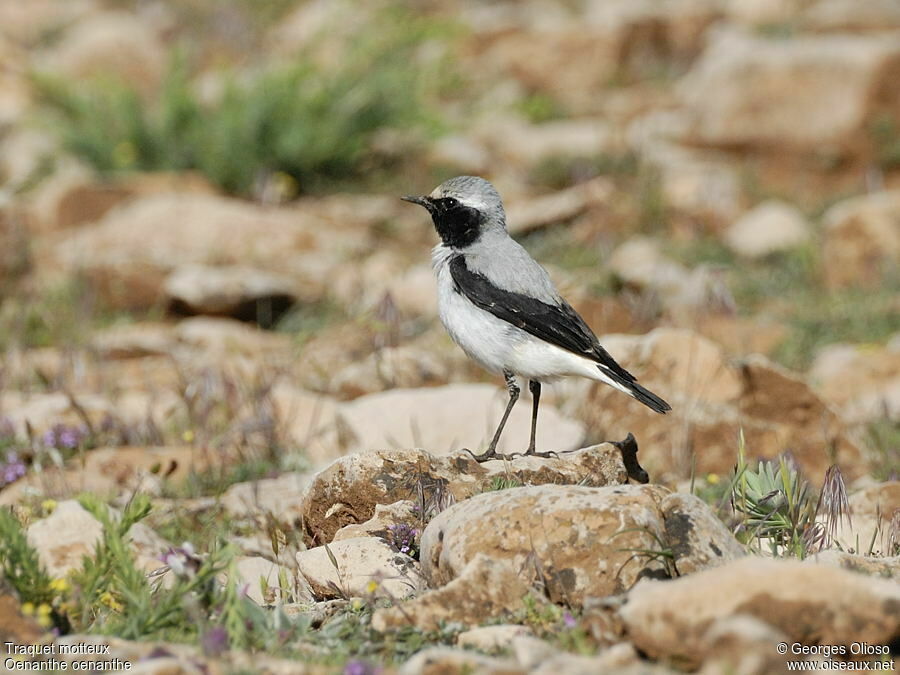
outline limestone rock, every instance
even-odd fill
[[[308,473],[290,472],[277,477],[233,484],[227,488],[221,499],[221,504],[231,516],[239,518],[250,518],[268,513],[283,523],[294,523],[300,516],[297,506],[303,496],[311,478]]]
[[[875,484],[852,493],[848,500],[850,519],[844,518],[838,523],[832,542],[845,551],[859,555],[895,556],[900,554],[900,546],[895,523],[900,523],[900,481],[894,480]]]
[[[665,537],[665,527],[659,512],[660,488],[626,485],[601,488],[553,485],[509,489],[481,494],[452,506],[436,516],[422,533],[420,557],[424,573],[433,585],[441,586],[460,576],[465,567],[480,553],[515,570],[522,570],[525,577],[537,574],[544,584],[551,601],[579,605],[585,597],[604,596],[625,591],[644,576],[666,576],[666,569],[654,557],[633,556],[634,550],[654,550]]]
[[[341,405],[339,411],[349,434],[357,440],[350,445],[356,448],[383,446],[432,448],[436,454],[452,453],[466,446],[476,452],[486,447],[505,408],[508,398],[505,391],[489,384],[451,384],[440,387],[413,389],[397,389],[365,396]],[[585,436],[582,425],[563,417],[551,406],[542,404],[537,429],[537,447],[541,450],[565,451],[577,448]],[[500,453],[523,452],[528,445],[531,419],[531,403],[524,394],[511,413],[497,449]]]
[[[672,550],[675,568],[680,576],[694,573],[707,568],[721,565],[746,555],[746,550],[703,501],[692,495],[676,493],[664,498],[660,505],[664,521],[667,542]]]
[[[863,423],[872,422],[883,418],[894,419],[900,418],[900,340],[894,340],[885,346],[840,344],[828,345],[818,352],[809,372],[809,377],[825,398],[839,408],[844,419],[852,423]]]
[[[412,528],[419,526],[422,520],[422,515],[412,501],[403,500],[392,504],[376,504],[373,517],[363,523],[347,525],[336,532],[333,541],[358,537],[377,537],[391,541],[390,527],[398,525],[406,525]]]
[[[204,314],[218,316],[228,316],[242,320],[255,322],[265,327],[271,327],[297,300],[297,290],[291,280],[264,270],[243,265],[219,266],[190,264],[177,267],[166,279],[163,286],[170,306],[179,314]]]
[[[827,284],[833,288],[853,286],[878,287],[889,272],[897,269],[900,264],[900,190],[881,192],[848,199],[833,206],[823,216],[825,236],[823,251],[823,260]]]
[[[62,40],[45,58],[46,66],[57,75],[78,80],[98,76],[115,77],[132,84],[148,94],[155,92],[161,81],[166,65],[165,48],[146,19],[142,20],[129,12],[109,11],[88,15],[63,34]]]
[[[429,647],[417,653],[402,665],[398,671],[399,675],[439,675],[443,673],[478,673],[486,675],[525,675],[525,671],[516,667],[512,660],[485,656],[476,652],[448,647]]]
[[[522,234],[536,230],[546,226],[562,223],[570,220],[591,208],[604,204],[613,195],[613,185],[606,177],[599,177],[556,192],[527,200],[522,200],[512,203],[506,208],[508,228],[509,232],[514,235]]]
[[[725,233],[725,241],[735,253],[750,258],[759,258],[798,247],[808,242],[811,235],[809,223],[798,209],[788,204],[775,200],[769,200],[757,206],[734,222]]]
[[[896,91],[896,78],[891,78],[900,57],[900,46],[896,39],[848,35],[803,36],[782,40],[754,36],[747,32],[723,29],[714,33],[709,45],[681,83],[683,98],[691,117],[691,137],[702,143],[720,146],[765,148],[782,152],[790,148],[812,150],[825,146],[848,150],[851,144],[866,133],[866,128],[876,111],[872,90]]]
[[[81,568],[83,556],[93,556],[95,545],[102,537],[103,525],[76,501],[68,500],[59,503],[50,515],[31,524],[27,531],[28,542],[37,552],[40,561],[51,577],[64,577],[72,570]],[[135,554],[137,567],[149,571],[163,566],[156,558],[167,548],[168,543],[142,523],[136,523],[128,533],[131,540],[131,550]]]
[[[457,638],[457,643],[460,647],[471,648],[484,652],[490,652],[507,649],[515,638],[525,636],[532,636],[533,632],[530,627],[516,624],[499,624],[474,628],[459,634]]]
[[[390,599],[402,600],[420,591],[424,586],[418,563],[407,555],[398,552],[381,540],[370,536],[335,541],[330,544],[302,551],[297,554],[297,564],[300,575],[309,585],[314,596],[320,599],[368,596],[386,597]],[[332,562],[329,550],[336,561]],[[375,589],[369,588],[374,581]]]
[[[588,393],[563,407],[565,411],[605,437],[621,437],[630,429],[640,429],[641,463],[656,481],[662,475],[687,477],[694,461],[696,472],[726,474],[734,467],[739,432],[743,428],[748,450],[754,456],[770,458],[790,449],[799,466],[815,483],[822,480],[831,460],[820,448],[833,447],[843,474],[853,480],[865,471],[862,450],[835,411],[799,376],[758,355],[735,362],[729,360],[719,346],[691,331],[659,327],[644,336],[606,335],[600,340],[613,357],[645,386],[671,403],[674,411],[662,417],[605,385],[587,385]]]
[[[847,552],[835,549],[829,549],[807,557],[805,562],[828,565],[876,577],[900,581],[900,556],[896,555],[891,557],[855,555]]]
[[[761,620],[752,616],[741,614],[723,619],[713,624],[703,638],[704,665],[699,672],[703,675],[719,675],[723,673],[740,673],[744,675],[765,675],[776,672],[786,672],[788,668],[785,662],[791,655],[781,655],[772,647],[782,642],[788,642],[786,634]]]
[[[239,583],[245,584],[247,589],[247,595],[258,604],[263,605],[285,602],[313,602],[312,594],[306,582],[293,570],[287,569],[265,558],[256,556],[239,556],[235,561],[235,570]],[[287,580],[288,588],[281,588],[281,577]]]
[[[590,157],[610,152],[612,137],[608,121],[601,119],[575,119],[555,120],[538,124],[530,124],[520,120],[503,118],[481,128],[482,140],[502,162],[509,162],[519,166],[532,166],[543,160],[564,157]]]
[[[163,287],[167,276],[180,265],[202,264],[259,266],[273,273],[287,274],[299,280],[298,287],[304,290],[303,300],[316,299],[320,291],[317,279],[307,276],[297,261],[327,237],[333,245],[339,235],[333,232],[323,233],[292,209],[265,208],[213,195],[185,193],[160,193],[135,199],[109,212],[97,223],[80,228],[58,243],[53,252],[53,263],[66,273],[81,272],[100,299],[114,307],[141,308],[158,306],[165,298]]]
[[[386,347],[378,350],[358,361],[349,364],[339,370],[334,376],[331,389],[343,398],[354,398],[393,389],[416,389],[446,384],[450,376],[450,370],[446,361],[437,354],[411,345],[402,345],[395,347]]]
[[[885,645],[900,637],[897,618],[900,601],[900,588],[892,581],[871,578],[840,569],[805,564],[797,561],[744,558],[722,566],[672,581],[643,581],[630,591],[625,604],[619,611],[629,640],[652,659],[676,660],[690,667],[702,664],[707,631],[721,620],[740,615],[755,617],[788,636],[788,643],[846,645],[854,641]]]
[[[37,494],[47,498],[67,499],[82,492],[88,492],[109,496],[138,492],[158,495],[162,489],[163,477],[176,483],[183,480],[193,471],[203,471],[208,465],[208,457],[200,450],[191,446],[169,446],[165,447],[118,447],[96,448],[84,453],[83,460],[73,461],[66,468],[47,467],[39,474],[28,474],[19,481],[0,492],[0,504],[13,504],[19,502],[25,494]]]
[[[477,554],[461,572],[457,578],[438,589],[430,591],[401,606],[375,610],[372,619],[372,625],[378,632],[411,625],[423,630],[437,630],[441,624],[451,622],[471,626],[479,625],[489,618],[500,617],[522,609],[524,596],[529,592],[530,586],[517,571],[500,561],[496,561],[485,555]]]
[[[402,500],[424,500],[426,509],[436,512],[455,502],[485,491],[498,482],[511,481],[525,485],[558,484],[601,486],[622,484],[628,479],[620,450],[609,444],[601,444],[551,458],[519,457],[510,461],[494,460],[479,464],[467,454],[452,456],[435,456],[421,450],[374,450],[342,457],[317,473],[303,495],[298,506],[308,541],[316,545],[330,542],[338,530],[347,525],[364,522],[372,518],[377,504],[389,504]]]
[[[891,0],[871,0],[862,5],[855,3],[851,0],[820,0],[805,9],[800,18],[801,25],[807,30],[822,33],[829,32],[841,33],[886,32],[900,30],[900,7]]]
[[[341,455],[344,449],[339,436],[340,418],[338,412],[338,402],[331,397],[304,390],[283,379],[275,383],[270,392],[270,396],[280,432],[295,446],[303,449],[313,467],[323,466]]]

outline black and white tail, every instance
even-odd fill
[[[671,406],[664,400],[636,382],[634,377],[620,366],[615,369],[602,365],[598,365],[602,379],[612,386],[627,394],[656,412],[663,414],[671,410]]]

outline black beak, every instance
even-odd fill
[[[432,212],[434,208],[433,200],[429,197],[425,196],[419,196],[409,195],[401,197],[402,200],[410,202],[424,207],[430,212]]]

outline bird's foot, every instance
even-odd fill
[[[523,453],[513,453],[512,457],[528,457],[551,458],[559,459],[559,453],[553,451],[541,452],[537,452],[532,448],[530,448]]]
[[[494,450],[490,449],[480,455],[476,455],[470,450],[463,447],[463,451],[469,454],[476,462],[481,463],[494,460],[512,460],[515,456],[514,454],[510,455],[505,455],[498,453]]]

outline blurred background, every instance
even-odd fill
[[[617,392],[575,382],[550,388],[541,420],[542,447],[558,448],[637,434],[643,463],[657,482],[705,481],[712,487],[735,463],[741,428],[749,457],[789,454],[815,483],[835,460],[848,480],[864,484],[896,477],[900,466],[900,7],[894,0],[569,0],[559,2],[211,0],[3,0],[0,4],[0,410],[3,421],[1,500],[8,502],[66,491],[66,461],[77,453],[94,470],[78,486],[101,491],[136,485],[163,496],[174,479],[190,480],[178,495],[217,494],[236,481],[313,468],[354,449],[418,444],[438,454],[486,441],[505,399],[500,383],[468,362],[437,322],[428,250],[437,240],[425,213],[397,199],[462,173],[485,176],[502,192],[514,236],[543,264],[615,357],[673,405],[674,413],[659,418]],[[507,435],[508,450],[527,439],[527,402]]]

